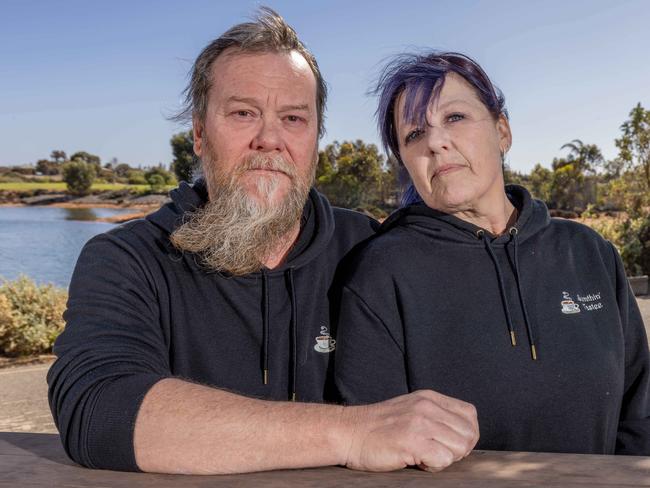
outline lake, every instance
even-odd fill
[[[50,283],[67,288],[78,256],[84,244],[93,236],[113,228],[115,224],[92,221],[95,219],[133,212],[133,209],[95,208],[76,208],[36,207],[0,207],[0,278],[15,279],[22,273],[39,283]]]

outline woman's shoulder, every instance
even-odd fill
[[[617,253],[616,249],[613,244],[594,229],[583,223],[574,220],[559,218],[552,218],[546,234],[548,239],[552,242],[554,247],[561,248],[565,248],[566,252],[577,252],[589,258],[594,262],[605,263],[609,267],[614,266]]]
[[[384,281],[403,268],[413,259],[412,241],[413,237],[405,229],[396,228],[389,231],[377,234],[363,242],[355,248],[351,252],[345,259],[346,275],[348,282],[368,279]]]
[[[585,241],[596,245],[609,247],[609,243],[601,234],[591,227],[581,222],[570,219],[566,219],[557,217],[553,217],[550,221],[549,229],[552,234],[561,237],[567,237],[573,239],[584,239]]]

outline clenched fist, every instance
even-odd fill
[[[348,407],[344,409],[344,422],[349,423],[348,451],[345,465],[352,469],[371,471],[387,471],[399,469],[409,466],[416,466],[429,471],[439,471],[468,455],[479,440],[479,429],[476,410],[473,405],[429,390],[422,390],[374,404],[356,407]]]

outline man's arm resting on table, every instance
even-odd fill
[[[372,471],[385,471],[415,465],[432,470],[441,469],[467,455],[478,441],[478,427],[475,410],[471,405],[430,391],[416,392],[373,405],[353,407],[258,400],[176,379],[164,379],[155,384],[146,395],[138,413],[134,435],[135,458],[140,469],[150,472],[195,474],[237,473],[276,469],[340,465]]]

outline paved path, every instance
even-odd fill
[[[29,366],[0,369],[0,431],[27,432],[43,432],[48,433],[57,432],[50,413],[47,401],[47,389],[45,377],[50,364]],[[637,298],[647,330],[650,337],[650,297]]]
[[[0,431],[27,432],[57,432],[51,416],[47,401],[47,388],[45,376],[50,364],[45,365],[27,366],[0,369]]]

